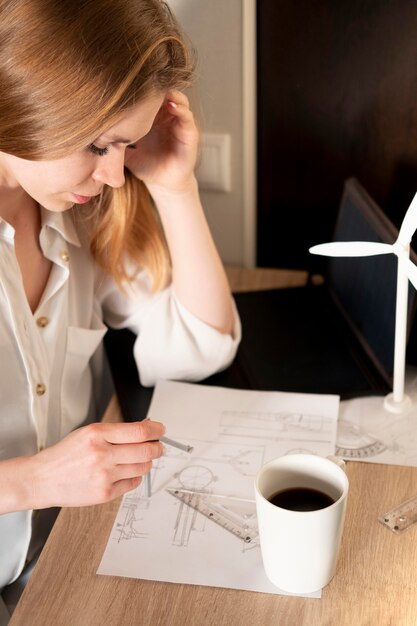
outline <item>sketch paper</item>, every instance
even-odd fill
[[[192,454],[167,446],[165,455],[155,463],[151,474],[152,498],[146,498],[143,485],[124,496],[97,573],[171,582],[205,585],[271,593],[282,593],[267,580],[263,568],[258,537],[253,484],[256,473],[262,464],[277,456],[299,452],[310,452],[325,456],[334,453],[339,403],[339,396],[239,390],[163,381],[156,385],[148,417],[165,423],[168,437],[194,447]],[[309,595],[320,597],[319,592]]]
[[[417,372],[415,368],[408,368],[406,380],[406,392],[412,400],[410,407],[400,414],[393,413],[384,408],[384,397],[366,397],[340,402],[338,433],[336,443],[336,454],[344,459],[375,463],[417,466]]]

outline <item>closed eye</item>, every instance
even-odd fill
[[[109,147],[107,147],[101,148],[92,143],[92,144],[89,145],[87,149],[94,154],[98,155],[99,156],[103,156],[107,154],[109,150]]]

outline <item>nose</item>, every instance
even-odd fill
[[[124,151],[112,147],[107,154],[99,158],[93,173],[93,179],[98,182],[109,186],[113,188],[118,188],[123,186],[125,182],[124,169]]]

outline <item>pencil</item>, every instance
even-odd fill
[[[152,497],[151,496],[151,475],[149,471],[144,477],[145,487],[145,496],[148,498]]]
[[[193,450],[193,446],[187,445],[188,444],[183,444],[164,436],[163,435],[160,439],[161,442],[186,452],[190,454]]]
[[[193,450],[193,446],[192,446],[178,442],[167,437],[164,436],[160,438],[161,442],[186,452],[190,454]],[[152,494],[151,489],[151,475],[149,471],[144,477],[145,495],[148,498],[150,498]]]

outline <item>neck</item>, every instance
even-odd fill
[[[3,153],[0,152],[0,216],[12,226],[16,226],[23,214],[28,212],[28,209],[37,210],[37,203],[27,193],[21,186],[14,177],[7,166]]]

